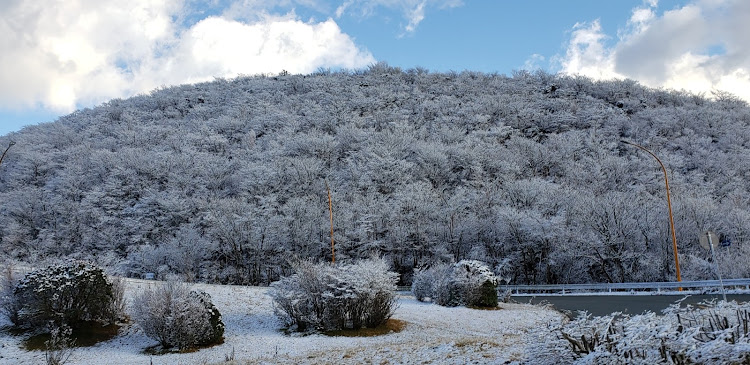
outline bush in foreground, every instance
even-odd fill
[[[429,298],[435,303],[446,306],[456,306],[463,305],[483,307],[494,307],[498,305],[497,286],[497,279],[490,269],[482,262],[474,260],[463,260],[452,265],[438,265],[426,270],[420,271],[415,274],[412,286],[412,291],[417,300],[423,301]]]
[[[221,319],[221,314],[211,301],[211,296],[202,291],[189,289],[185,284],[170,281],[151,289],[147,289],[134,298],[134,307],[133,318],[143,329],[146,335],[158,341],[161,346],[165,349],[175,348],[184,350],[223,342],[224,324]]]
[[[13,293],[15,287],[20,279],[14,274],[12,266],[9,265],[3,268],[0,277],[0,314],[5,315],[13,324],[21,322],[18,317],[21,307],[19,301],[15,300]]]
[[[354,264],[332,265],[328,263],[313,263],[306,261],[296,265],[296,273],[272,284],[270,294],[276,306],[276,313],[286,325],[298,331],[357,329],[364,327],[376,327],[389,319],[396,307],[395,291],[398,274],[388,271],[388,265],[381,259],[359,261]]]
[[[84,321],[95,321],[104,324],[114,323],[121,315],[122,292],[121,287],[115,288],[102,269],[84,262],[72,262],[64,264],[54,265],[29,273],[15,285],[11,294],[3,297],[3,308],[9,318],[16,327],[44,332],[51,323],[61,327],[66,326],[75,328]]]
[[[616,313],[607,316],[593,317],[584,313],[576,319],[560,326],[539,328],[534,331],[527,353],[527,363],[544,364],[575,363],[580,364],[746,364],[750,363],[750,304],[733,302],[703,303],[696,307],[688,306],[682,309],[677,303],[666,310],[664,316],[648,312],[641,315],[631,315]]]

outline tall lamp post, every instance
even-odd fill
[[[331,248],[332,260],[332,264],[335,264],[335,250],[334,233],[333,218],[332,205],[331,192],[326,179],[325,182],[328,196],[329,208],[330,219],[331,231]]]
[[[664,174],[668,207],[670,225],[672,237],[674,258],[675,260],[677,282],[681,282],[681,276],[678,255],[678,251],[676,241],[676,236],[673,217],[669,186],[666,168],[660,159],[653,153],[651,151],[640,145],[623,140],[621,142],[638,148],[646,152],[656,159],[658,163],[659,163]]]

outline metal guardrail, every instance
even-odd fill
[[[660,282],[615,283],[570,284],[538,285],[498,285],[498,290],[502,292],[510,290],[513,294],[530,293],[554,293],[569,294],[573,292],[583,292],[587,291],[600,292],[627,291],[652,291],[659,292],[663,290],[694,289],[699,289],[720,288],[722,283],[718,280],[706,280],[702,281]],[[726,279],[722,281],[725,288],[730,288],[743,287],[747,290],[750,290],[750,278],[745,278],[741,279]]]

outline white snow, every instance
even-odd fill
[[[237,362],[300,364],[387,364],[432,363],[443,364],[466,363],[503,363],[521,360],[525,346],[526,335],[532,328],[563,320],[563,315],[551,309],[523,304],[500,304],[500,310],[479,310],[462,307],[450,308],[416,301],[413,297],[405,295],[399,297],[400,305],[392,318],[408,322],[403,332],[374,337],[331,337],[323,335],[288,335],[283,333],[281,324],[274,314],[272,299],[266,294],[267,288],[194,284],[195,288],[203,290],[210,294],[226,326],[224,344],[186,354],[148,355],[143,353],[144,349],[158,343],[145,335],[135,324],[122,329],[118,337],[92,347],[75,349],[68,364],[200,364],[222,362],[233,353]],[[0,332],[0,364],[37,364],[45,362],[43,351],[26,351],[20,348],[22,338]],[[145,287],[158,282],[128,279],[126,287],[126,296],[130,298]],[[1,326],[10,324],[2,321]]]

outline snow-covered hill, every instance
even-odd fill
[[[510,76],[472,72],[432,73],[422,69],[404,70],[380,64],[361,72],[321,72],[309,75],[258,76],[171,87],[76,112],[52,122],[0,137],[0,151],[14,143],[0,165],[0,259],[37,265],[63,258],[85,259],[129,278],[152,272],[161,278],[177,275],[191,281],[227,284],[266,285],[292,272],[288,258],[331,260],[328,186],[332,195],[337,261],[364,259],[375,253],[388,259],[406,286],[414,271],[438,263],[478,258],[511,284],[534,284],[657,281],[676,281],[663,175],[656,159],[621,139],[645,146],[662,160],[668,171],[683,280],[714,279],[711,255],[697,243],[703,232],[713,230],[726,245],[716,252],[724,278],[750,277],[750,158],[750,106],[728,95],[702,96],[647,88],[629,80],[597,82],[585,78],[521,72]]]

